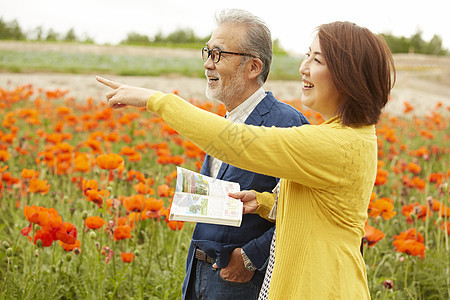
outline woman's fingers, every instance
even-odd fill
[[[120,87],[121,85],[120,83],[109,80],[99,76],[96,76],[96,80],[101,83],[111,88],[116,89]]]

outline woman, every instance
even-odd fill
[[[265,128],[235,124],[191,105],[174,95],[126,86],[100,78],[98,80],[114,89],[106,94],[110,107],[119,108],[128,105],[143,107],[158,114],[172,127],[211,155],[235,166],[256,172],[282,178],[277,206],[275,258],[268,299],[370,299],[364,262],[359,250],[361,239],[364,235],[364,224],[367,218],[367,209],[376,174],[377,154],[377,142],[375,127],[392,87],[391,70],[395,75],[392,56],[385,42],[367,29],[348,22],[335,22],[319,26],[317,34],[300,68],[302,76],[302,104],[322,114],[325,120],[324,124],[289,128]],[[267,218],[275,202],[275,197],[270,193],[257,194],[257,199],[246,203],[246,211],[253,211]]]

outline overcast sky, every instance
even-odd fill
[[[216,11],[225,8],[243,8],[264,19],[268,24],[272,32],[272,37],[279,39],[282,47],[298,53],[305,53],[311,41],[311,35],[317,25],[337,21],[351,21],[368,28],[375,33],[384,33],[389,32],[397,36],[410,36],[421,29],[423,40],[429,41],[435,33],[443,39],[443,47],[450,50],[450,25],[448,9],[448,0],[429,0],[425,1],[409,0],[378,0],[374,1],[354,0],[319,0],[315,1],[283,0],[268,1],[256,0],[183,0],[38,0],[0,0],[0,16],[5,21],[17,20],[23,31],[28,31],[40,26],[45,30],[52,29],[59,33],[65,34],[72,27],[79,38],[86,34],[98,43],[108,43],[115,44],[126,38],[128,32],[136,32],[151,37],[160,31],[166,34],[180,28],[193,29],[197,36],[208,36],[215,27],[213,15]]]

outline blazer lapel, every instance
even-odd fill
[[[260,126],[264,123],[266,114],[269,113],[270,109],[276,100],[273,96],[271,92],[266,92],[266,95],[255,108],[250,114],[244,123],[250,125]],[[222,179],[230,164],[222,163],[217,176],[217,179]]]
[[[265,119],[265,117],[269,112],[274,103],[275,103],[276,99],[273,97],[271,92],[266,92],[266,95],[249,115],[245,122],[245,124],[251,125],[260,126],[264,123]]]
[[[203,175],[210,176],[210,169],[209,164],[210,156],[207,154],[206,153],[204,160],[200,173]]]

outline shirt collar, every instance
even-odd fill
[[[227,111],[226,115],[228,120],[229,119],[234,122],[239,123],[244,123],[245,121],[258,104],[262,101],[266,95],[265,91],[263,87],[261,87],[246,100],[239,105],[230,112]]]

